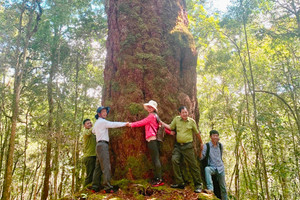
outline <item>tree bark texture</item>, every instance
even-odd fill
[[[103,105],[112,107],[108,119],[115,121],[135,121],[140,120],[147,116],[147,112],[143,108],[143,104],[152,99],[158,103],[158,113],[161,119],[168,123],[177,115],[178,106],[186,105],[191,116],[198,122],[199,114],[196,96],[196,74],[197,54],[192,36],[188,30],[188,23],[185,0],[108,0],[106,6],[106,11],[108,15],[107,55],[104,73]],[[111,130],[111,158],[113,171],[116,177],[129,177],[138,178],[149,177],[149,167],[151,163],[146,146],[143,127],[134,129],[124,128]],[[172,171],[170,167],[170,159],[174,138],[168,136],[164,142],[162,159],[163,170],[167,168],[168,172]]]

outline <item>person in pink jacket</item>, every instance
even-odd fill
[[[147,147],[148,147],[155,170],[154,171],[154,180],[152,184],[153,187],[161,186],[165,184],[164,183],[162,179],[162,175],[161,164],[159,157],[159,141],[157,141],[157,139],[156,135],[158,131],[159,125],[159,119],[157,113],[157,104],[155,101],[151,100],[149,102],[144,104],[144,108],[148,111],[149,115],[145,118],[141,120],[136,122],[130,123],[129,124],[130,127],[140,127],[145,126],[145,138],[147,142]]]

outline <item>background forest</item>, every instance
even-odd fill
[[[84,117],[93,119],[96,109],[101,103],[101,91],[103,84],[103,74],[106,52],[107,23],[104,0],[50,0],[46,1],[34,0],[0,0],[0,168],[0,193],[3,199],[55,199],[74,194],[82,188],[84,173],[81,161],[81,147],[80,134]],[[197,87],[200,118],[199,124],[204,142],[209,141],[208,130],[215,129],[220,132],[221,142],[226,146],[223,158],[225,165],[228,190],[233,199],[298,199],[300,191],[299,147],[300,127],[300,50],[300,5],[298,0],[232,0],[226,12],[221,13],[215,10],[208,0],[186,0],[189,17],[190,30],[194,37],[198,53],[197,75],[198,79]],[[10,197],[7,192],[10,185]]]

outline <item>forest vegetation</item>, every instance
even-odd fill
[[[76,198],[75,196],[82,193],[84,174],[80,134],[83,128],[82,121],[86,118],[94,119],[95,111],[103,102],[104,74],[107,50],[106,45],[108,35],[107,10],[108,0],[0,0],[0,7],[0,187],[0,195],[3,200],[14,199],[19,200]],[[197,58],[196,74],[197,78],[196,89],[197,109],[193,115],[197,119],[203,142],[209,142],[209,130],[214,129],[219,130],[221,141],[225,147],[223,157],[225,165],[227,187],[230,199],[295,200],[299,198],[300,190],[300,170],[299,165],[300,145],[300,5],[298,0],[233,0],[225,12],[221,13],[211,8],[209,0],[186,0],[186,10],[188,15],[189,29],[194,41],[192,48],[196,50]],[[140,108],[142,102],[132,102],[129,112],[137,118],[122,119],[117,116],[113,119],[125,121],[139,119],[144,115]],[[143,168],[142,163],[133,163],[132,168]],[[114,181],[124,182],[133,177],[128,177]],[[157,66],[165,63],[156,58]],[[172,118],[163,118],[167,123],[171,122]],[[173,111],[166,116],[172,116],[176,110],[172,107]],[[138,54],[144,59],[147,55]],[[134,37],[126,42],[135,41]],[[140,174],[132,174],[138,178]],[[169,91],[158,91],[162,93]]]

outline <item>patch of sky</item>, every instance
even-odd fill
[[[219,13],[221,15],[226,13],[227,11],[228,5],[229,7],[231,3],[230,1],[232,0],[210,0],[212,1],[207,1],[204,6],[204,7],[207,11],[209,15],[210,14]]]

